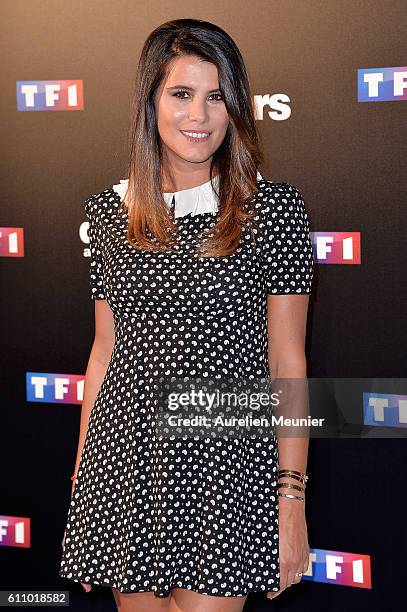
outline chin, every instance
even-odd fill
[[[181,153],[177,153],[178,157],[179,157],[188,162],[195,163],[201,163],[206,161],[212,156],[214,152],[209,151],[204,154],[196,155],[192,155],[185,153],[186,154]]]

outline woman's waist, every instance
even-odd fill
[[[134,305],[127,310],[119,310],[112,308],[115,322],[117,326],[123,326],[134,324],[153,322],[153,323],[166,325],[171,322],[180,321],[184,323],[199,324],[204,326],[213,323],[216,325],[224,325],[232,327],[241,327],[243,323],[245,328],[254,326],[266,318],[261,316],[261,313],[257,312],[249,305],[225,305],[206,303],[208,304],[182,305],[173,306],[171,305],[144,304]]]

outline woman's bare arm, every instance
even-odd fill
[[[113,349],[115,340],[114,321],[112,312],[106,300],[95,300],[95,335],[89,358],[85,375],[84,388],[84,394],[81,411],[80,428],[77,453],[74,474],[76,475],[78,470],[87,432],[90,414],[108,367]],[[73,482],[72,493],[74,488]]]
[[[267,300],[268,348],[269,367],[272,379],[306,379],[307,367],[305,353],[305,345],[306,327],[309,298],[308,294],[300,295],[268,295]],[[280,469],[291,469],[306,473],[308,449],[308,437],[295,437],[287,435],[278,438],[279,461]],[[287,388],[290,394],[301,390],[301,385],[296,386],[287,384]],[[280,497],[281,503],[287,502],[287,506],[292,500]]]
[[[306,375],[305,340],[309,294],[300,295],[268,295],[267,299],[268,347],[269,365],[272,382],[277,379],[277,390],[282,389],[282,400],[278,416],[303,416],[308,410],[308,399]],[[273,598],[290,585],[299,581],[298,572],[306,573],[309,563],[309,550],[307,527],[305,516],[305,502],[300,500],[278,495],[280,582],[280,591],[267,593],[269,598]],[[279,469],[289,469],[306,473],[309,438],[302,429],[293,436],[289,428],[275,426],[278,443]],[[279,484],[290,482],[297,486],[301,483],[290,477],[279,478]],[[292,495],[292,489],[283,486],[278,491]],[[304,493],[295,490],[296,495],[304,498]]]

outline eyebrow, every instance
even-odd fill
[[[194,88],[189,87],[184,85],[176,85],[174,86],[166,88],[170,90],[179,89],[184,89],[190,91],[195,91]],[[217,89],[209,91],[208,93],[213,93],[222,91],[218,87]]]

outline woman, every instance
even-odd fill
[[[86,199],[91,253],[91,294],[95,301],[95,336],[86,373],[79,441],[60,574],[89,590],[91,584],[110,586],[120,611],[242,611],[248,592],[265,591],[272,597],[299,581],[307,568],[309,552],[304,507],[307,438],[269,437],[157,438],[153,421],[157,379],[232,378],[305,378],[304,340],[313,261],[307,214],[299,191],[292,185],[265,180],[257,170],[262,159],[248,78],[242,57],[233,40],[217,25],[194,19],[180,19],[163,24],[150,34],[142,51],[136,81],[127,180]]]

